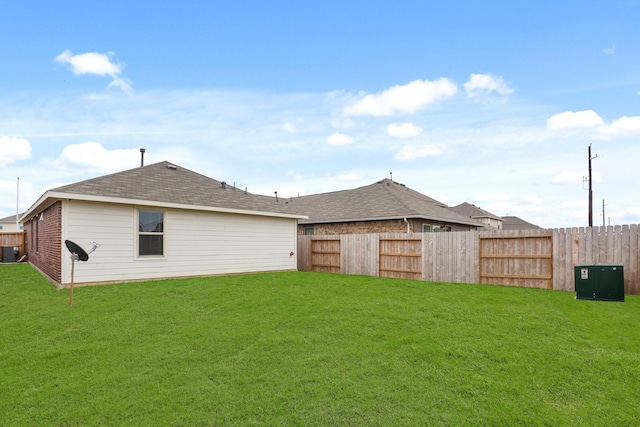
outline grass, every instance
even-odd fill
[[[637,425],[640,418],[640,297],[628,295],[624,303],[578,301],[572,293],[491,286],[433,283],[354,276],[295,272],[185,279],[74,288],[74,306],[68,307],[68,291],[55,289],[28,265],[0,265],[0,426],[150,425],[298,425],[302,426],[391,425],[490,425],[607,426]]]

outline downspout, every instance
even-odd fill
[[[407,234],[410,234],[410,224],[406,217],[402,219],[404,220],[404,221],[407,225]]]

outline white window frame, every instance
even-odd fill
[[[161,209],[145,208],[136,208],[135,223],[135,232],[136,240],[135,245],[136,251],[135,256],[140,259],[161,258],[166,258],[166,233],[165,229],[166,215],[166,211]],[[140,220],[140,214],[144,212],[158,213],[162,214],[162,219],[163,227],[161,232],[156,231],[146,232],[139,230]],[[144,235],[161,236],[162,238],[162,254],[140,254],[140,236],[146,236]]]

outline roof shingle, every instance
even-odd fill
[[[445,204],[389,179],[384,179],[373,184],[353,189],[298,197],[293,199],[292,203],[295,211],[308,216],[309,220],[301,220],[300,223],[338,222],[387,219],[408,217],[415,218],[422,218],[469,225],[482,226],[478,222],[451,211]]]
[[[287,200],[278,200],[274,197],[252,194],[224,183],[165,161],[156,163],[55,188],[49,191],[56,193],[74,194],[130,200],[136,200],[230,209],[291,214],[291,206]]]

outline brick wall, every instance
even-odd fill
[[[62,279],[61,266],[62,240],[62,202],[57,202],[26,222],[24,228],[26,235],[26,241],[29,249],[28,256],[28,261],[57,283],[61,283]]]
[[[384,233],[407,233],[407,223],[401,219],[396,220],[361,221],[355,222],[316,224],[298,224],[298,234],[303,235],[306,227],[313,227],[315,235],[359,234]],[[422,232],[422,224],[429,224],[433,226],[438,225],[444,229],[445,224],[418,219],[408,219],[410,226],[410,232]],[[447,225],[453,231],[467,231],[476,229],[476,227],[465,226],[461,225]]]

